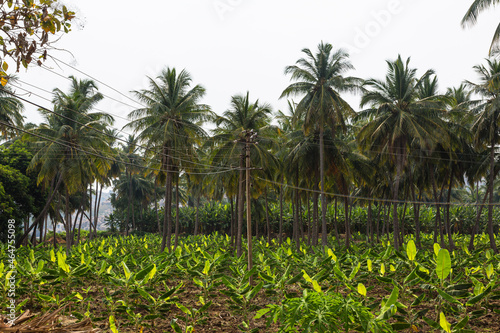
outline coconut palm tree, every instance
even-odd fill
[[[237,202],[238,204],[238,220],[236,236],[237,255],[241,256],[242,252],[241,237],[243,225],[243,204],[244,200],[243,191],[243,178],[245,163],[243,151],[246,144],[246,133],[251,130],[258,131],[258,144],[252,143],[250,149],[250,158],[252,167],[259,167],[268,169],[272,165],[276,163],[275,157],[268,151],[270,140],[269,141],[270,122],[271,106],[266,103],[261,103],[257,100],[251,103],[248,92],[244,95],[238,95],[232,96],[230,108],[224,112],[222,116],[217,117],[215,120],[217,127],[214,131],[214,134],[207,143],[206,147],[211,146],[213,150],[212,163],[214,167],[221,165],[230,165],[234,164],[239,165],[239,181]],[[235,183],[232,180],[235,176],[233,171],[233,177],[228,173],[224,177],[229,181],[228,185]]]
[[[498,171],[495,167],[497,146],[500,142],[500,62],[497,60],[491,60],[487,59],[487,65],[475,65],[474,69],[480,78],[480,82],[476,83],[465,81],[471,90],[482,97],[482,101],[474,101],[475,107],[471,108],[471,113],[475,115],[475,120],[472,126],[472,130],[474,137],[474,142],[478,148],[485,148],[489,149],[489,169],[487,182],[489,195],[488,218],[488,232],[490,239],[490,247],[498,254],[495,238],[493,231],[493,210],[494,194],[493,196],[495,176]]]
[[[385,161],[393,162],[393,170],[392,192],[393,198],[393,222],[394,242],[396,249],[399,249],[399,228],[397,208],[397,202],[399,198],[399,189],[407,159],[410,146],[416,144],[430,151],[435,146],[436,142],[446,142],[446,126],[439,116],[444,112],[441,108],[441,104],[433,98],[419,99],[419,94],[427,77],[434,73],[430,69],[419,79],[416,74],[416,70],[409,67],[410,57],[404,62],[399,55],[395,61],[387,61],[388,69],[385,81],[370,79],[365,82],[364,86],[367,90],[363,95],[361,101],[361,107],[369,105],[369,109],[362,111],[357,115],[358,119],[367,118],[371,120],[361,128],[358,134],[358,140],[362,149],[379,153]]]
[[[146,144],[146,154],[158,161],[165,184],[165,210],[161,251],[165,249],[171,250],[171,214],[173,183],[174,173],[180,172],[181,161],[186,162],[187,157],[180,157],[179,154],[182,150],[182,156],[194,156],[194,150],[197,139],[206,137],[206,132],[200,127],[200,122],[206,120],[210,112],[210,107],[199,102],[205,93],[205,89],[199,85],[191,86],[192,79],[190,74],[185,70],[177,72],[175,68],[165,68],[156,79],[149,78],[149,89],[134,92],[137,97],[145,106],[129,113],[129,117],[132,121],[124,127],[132,128],[139,133],[138,139]]]
[[[297,107],[297,116],[304,114],[304,129],[306,133],[313,132],[317,129],[319,134],[319,154],[322,215],[322,245],[326,248],[327,242],[325,182],[324,138],[325,128],[330,128],[334,137],[338,128],[345,130],[346,118],[354,115],[354,111],[348,103],[341,97],[340,93],[358,91],[360,80],[356,78],[342,76],[348,71],[354,69],[348,59],[349,55],[343,50],[334,50],[331,44],[321,42],[318,46],[318,50],[315,55],[308,48],[301,51],[307,56],[298,60],[295,65],[285,67],[285,74],[291,75],[291,80],[297,82],[291,83],[283,92],[280,98],[297,95],[303,96]]]
[[[58,190],[65,199],[65,225],[68,238],[67,243],[67,252],[71,246],[71,239],[70,234],[71,228],[70,195],[86,187],[90,179],[95,179],[96,175],[88,174],[92,172],[105,175],[111,167],[107,154],[111,153],[108,139],[103,133],[106,127],[114,121],[111,115],[100,112],[91,112],[94,107],[103,97],[97,90],[95,83],[91,80],[79,80],[71,76],[71,84],[69,93],[65,93],[59,89],[54,89],[53,103],[54,107],[53,111],[43,109],[39,110],[47,121],[31,131],[37,150],[30,164],[30,168],[38,170],[38,183],[52,184],[53,195],[49,196],[47,203],[37,220],[45,215],[54,196]]]
[[[480,13],[496,5],[500,2],[499,0],[474,0],[474,1],[464,16],[461,23],[463,27],[476,25],[478,17]],[[491,55],[499,51],[500,33],[500,24],[499,24],[494,34],[490,47],[489,54]]]

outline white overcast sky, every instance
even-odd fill
[[[459,23],[473,0],[312,0],[308,1],[286,0],[152,0],[141,2],[126,0],[64,0],[68,7],[75,9],[81,21],[70,34],[64,36],[55,46],[71,52],[52,52],[55,56],[122,93],[133,98],[129,91],[148,88],[146,76],[156,77],[165,66],[189,70],[195,83],[204,86],[207,92],[203,101],[219,114],[228,108],[231,95],[249,92],[252,100],[258,99],[270,103],[275,110],[286,109],[286,102],[278,98],[290,81],[283,73],[285,66],[294,64],[301,56],[303,47],[314,51],[321,40],[350,51],[352,62],[356,69],[348,74],[364,78],[383,78],[386,72],[386,60],[396,58],[399,53],[405,58],[411,56],[411,65],[421,72],[433,68],[437,73],[442,91],[451,86],[458,86],[464,79],[477,80],[471,66],[482,63],[487,56],[492,35],[498,23],[498,10],[493,9],[481,15],[479,23],[474,27],[463,30]],[[50,108],[51,91],[57,87],[67,92],[69,82],[61,77],[41,68],[31,68],[18,74],[21,87],[44,98],[31,94],[24,97]],[[116,119],[115,127],[121,129],[126,123],[126,115],[138,105],[99,82],[100,92],[120,102],[107,98],[99,104],[98,109],[111,113]],[[73,69],[47,61],[53,71],[65,77],[72,75],[82,79],[87,77]],[[38,123],[42,119],[34,107],[26,106],[26,121]],[[345,96],[357,111],[359,97]]]

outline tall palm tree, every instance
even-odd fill
[[[79,80],[71,76],[71,84],[69,93],[65,93],[58,88],[54,89],[53,103],[54,107],[53,111],[41,109],[39,110],[47,121],[31,131],[35,135],[33,139],[38,149],[31,162],[30,167],[39,170],[37,183],[54,184],[52,187],[54,195],[63,186],[61,194],[65,199],[65,223],[67,234],[67,252],[71,246],[71,232],[70,195],[86,187],[90,179],[95,179],[96,175],[89,174],[90,170],[104,176],[112,166],[106,156],[111,150],[108,139],[103,133],[106,127],[114,122],[113,117],[106,113],[98,112],[91,112],[94,107],[103,97],[97,90],[95,83],[91,80]],[[37,220],[45,215],[54,196],[52,194]]]
[[[363,94],[361,101],[361,107],[369,105],[369,109],[360,112],[357,117],[372,119],[358,132],[358,141],[363,149],[383,154],[383,159],[393,162],[394,170],[394,176],[392,184],[393,204],[393,222],[394,242],[396,249],[399,249],[399,228],[397,208],[397,202],[399,198],[399,188],[407,158],[409,148],[413,143],[431,150],[437,142],[446,142],[446,127],[440,117],[443,112],[441,108],[441,103],[436,102],[433,98],[419,99],[419,94],[427,77],[434,73],[430,69],[421,77],[417,79],[416,70],[409,67],[410,58],[405,63],[399,55],[396,61],[387,61],[388,69],[385,81],[374,79],[367,80],[364,85],[368,90]]]
[[[463,27],[476,25],[478,17],[480,13],[496,5],[500,2],[499,0],[474,0],[474,1],[464,16],[461,23]],[[494,34],[490,47],[489,54],[491,55],[499,51],[500,35],[500,24],[499,24]]]
[[[202,137],[206,137],[206,132],[200,127],[200,121],[206,120],[210,112],[209,106],[199,103],[206,90],[200,85],[191,86],[192,79],[190,74],[185,70],[177,72],[175,68],[167,68],[155,79],[149,78],[149,89],[133,92],[145,106],[130,113],[129,117],[132,121],[124,127],[133,128],[135,132],[139,132],[138,139],[146,144],[147,154],[157,159],[162,171],[162,176],[165,182],[165,211],[161,252],[167,247],[171,251],[171,210],[174,173],[180,172],[180,162],[186,159],[178,156],[181,149],[184,156],[194,156],[194,151],[196,140]]]
[[[207,146],[213,147],[212,163],[214,166],[221,165],[230,165],[234,163],[238,163],[240,169],[239,173],[238,192],[238,220],[236,236],[237,255],[241,257],[242,251],[241,237],[243,225],[243,204],[244,200],[243,191],[243,182],[245,162],[244,157],[243,150],[246,144],[246,135],[247,131],[252,130],[257,131],[259,135],[259,144],[252,143],[250,157],[252,167],[268,167],[275,162],[275,158],[267,149],[269,145],[268,135],[270,119],[270,115],[272,111],[271,106],[266,103],[261,103],[257,100],[251,103],[248,91],[245,95],[238,95],[232,96],[230,108],[224,112],[222,116],[217,117],[215,120],[217,127],[214,131],[214,134],[207,143]],[[234,184],[233,180],[234,176],[234,172],[232,178],[229,173],[225,176],[229,184]]]
[[[338,128],[345,129],[346,118],[354,115],[354,111],[348,103],[341,97],[340,93],[358,91],[360,80],[356,78],[342,76],[348,71],[354,69],[348,59],[349,55],[343,50],[334,50],[331,44],[321,42],[318,46],[318,50],[315,55],[308,48],[301,51],[307,56],[298,60],[295,65],[285,67],[285,74],[291,74],[291,81],[296,81],[288,86],[282,93],[281,98],[296,95],[304,96],[297,106],[297,115],[304,114],[304,129],[306,134],[317,129],[319,133],[319,142],[320,148],[319,155],[321,190],[322,220],[322,245],[326,248],[327,242],[326,213],[325,178],[324,145],[324,136],[325,128],[329,127],[334,137]]]
[[[500,142],[500,62],[497,60],[491,60],[487,59],[487,66],[481,65],[474,66],[475,71],[480,77],[480,83],[466,82],[473,92],[484,98],[479,102],[475,101],[476,106],[471,109],[471,113],[475,114],[475,119],[472,130],[477,147],[484,147],[489,149],[489,173],[487,181],[489,195],[488,218],[488,232],[490,239],[490,247],[498,254],[495,238],[493,231],[493,210],[494,194],[493,196],[495,176],[498,171],[495,167],[497,146]]]

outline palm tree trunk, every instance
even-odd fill
[[[266,205],[265,214],[266,220],[267,238],[268,239],[267,241],[269,245],[271,242],[271,234],[269,218],[268,204],[267,187],[264,189],[265,201],[265,207]]]
[[[242,233],[243,221],[244,199],[243,193],[244,171],[244,155],[240,155],[240,172],[239,176],[238,199],[238,225],[236,238],[237,250],[237,258],[241,257],[242,253]]]
[[[44,207],[31,226],[25,230],[24,234],[23,235],[18,241],[16,244],[16,247],[19,247],[27,237],[29,234],[46,214],[47,214],[51,203],[52,203],[53,199],[59,188],[62,182],[62,177],[59,173],[55,177],[55,178],[59,177],[58,178],[57,182],[53,188],[53,190],[50,195]],[[25,224],[28,225],[28,223]]]
[[[311,246],[312,226],[311,223],[310,201],[309,196],[309,192],[306,192],[306,196],[307,214],[307,242],[308,246]]]
[[[495,134],[493,139],[492,139],[490,151],[490,165],[489,180],[488,189],[489,195],[488,218],[488,232],[490,241],[490,245],[495,254],[498,254],[498,249],[496,245],[496,241],[493,229],[493,215],[494,195],[495,163]],[[497,132],[496,120],[493,124],[493,133]]]
[[[448,235],[449,244],[450,250],[456,249],[455,248],[455,246],[452,235],[450,223],[450,206],[451,198],[452,186],[454,177],[453,166],[451,168],[450,177],[447,196],[446,216],[445,225],[446,231]]]
[[[155,182],[154,187],[154,196],[155,212],[156,216],[157,224],[158,233],[161,233],[161,225],[158,210],[157,190],[156,184]]]
[[[399,189],[400,181],[402,173],[403,155],[403,147],[398,147],[397,155],[396,160],[396,177],[393,189],[393,238],[394,244],[396,251],[399,251],[400,244],[399,243],[399,229],[398,212],[397,207],[398,209]]]
[[[326,199],[324,186],[325,181],[324,172],[324,131],[323,124],[320,124],[320,134],[319,132],[320,140],[320,163],[321,195],[321,199],[322,221],[322,241],[323,251],[326,252],[327,240],[327,235],[326,212]]]
[[[281,178],[280,191],[280,208],[279,227],[279,243],[281,246],[283,239],[282,235],[283,229],[282,231],[283,225],[283,183],[284,178],[282,174]]]
[[[170,202],[171,188],[171,184],[170,163],[170,157],[166,148],[163,148],[163,152],[166,157],[166,164],[165,162],[167,172],[165,186],[164,211],[163,231],[161,247],[161,253],[167,248],[169,253],[171,251],[170,242],[170,236],[171,232],[170,228],[171,220],[170,211],[169,207],[171,207]]]
[[[337,243],[340,247],[340,237],[338,229],[338,225],[337,221],[338,217],[338,209],[337,211],[338,203],[338,198],[339,197],[335,196],[334,203],[334,224],[335,236],[337,240]]]
[[[319,198],[319,194],[317,191],[317,183],[315,183],[313,188],[315,191],[313,194],[313,222],[312,238],[313,242],[312,243],[313,247],[318,245],[318,218]]]
[[[197,196],[196,201],[196,206],[195,221],[194,236],[198,235],[199,227],[199,210],[200,200],[200,196]],[[232,211],[233,207],[232,202],[232,197],[230,198],[231,204],[231,235],[232,233],[232,227],[233,229],[232,221],[233,223],[232,214],[233,214]]]
[[[94,222],[95,220],[94,226],[94,231],[96,236],[97,234],[97,228],[99,213],[100,209],[100,205],[102,196],[102,191],[104,186],[102,183],[99,189],[99,192],[98,197],[96,192],[96,201],[94,207]],[[99,184],[97,181],[96,184],[96,191],[98,186],[99,188]]]
[[[471,233],[469,245],[468,249],[471,251],[474,249],[474,242],[475,236],[479,231],[480,220],[483,208],[490,193],[489,191],[486,191],[484,198],[481,205],[479,206],[477,211],[476,222]]]
[[[231,247],[234,247],[235,233],[235,220],[236,222],[235,215],[236,215],[234,209],[234,200],[232,195],[231,194],[230,199],[231,218],[230,235],[231,239],[230,244]]]
[[[69,198],[70,198],[68,189],[66,186],[65,209],[65,219],[66,239],[66,254],[69,256],[72,241],[71,232],[71,216],[69,206]]]
[[[174,250],[176,249],[178,245],[179,229],[179,177],[180,179],[179,175],[176,180],[176,214],[175,233],[175,237]]]
[[[416,202],[421,200],[421,191],[418,199],[419,200],[417,200],[414,187],[412,186],[411,185],[411,190],[412,200],[414,201],[413,205],[414,213],[415,231],[416,245],[419,249],[421,249],[420,228],[420,220],[419,216],[420,210],[420,204]]]
[[[345,245],[348,250],[350,246],[350,223],[349,204],[349,200],[348,196],[344,196],[344,200],[345,220]]]
[[[92,188],[93,182],[90,182],[89,185],[89,239],[93,239],[93,217],[92,212],[93,214],[92,205]],[[127,221],[128,223],[128,220]]]
[[[372,222],[373,224],[372,217],[372,202],[370,201],[368,201],[368,205],[367,220],[366,232],[368,240],[368,241],[371,245],[373,242],[373,233]]]

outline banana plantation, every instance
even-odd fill
[[[16,93],[16,76],[0,86],[0,271],[0,332],[395,332],[500,332],[500,257],[497,240],[500,230],[500,60],[494,56],[498,35],[492,46],[492,56],[474,67],[475,75],[452,87],[440,87],[437,74],[429,68],[415,68],[409,58],[398,55],[378,65],[385,70],[385,77],[359,78],[347,52],[323,41],[314,49],[302,49],[302,58],[283,68],[289,82],[277,99],[287,100],[288,108],[280,111],[249,93],[228,96],[228,110],[215,110],[202,102],[206,91],[186,70],[167,67],[148,81],[148,88],[131,92],[141,107],[129,112],[125,128],[114,128],[115,116],[97,107],[105,97],[94,80],[69,76],[70,86],[53,88],[51,109],[36,105],[44,120],[39,124],[25,123],[22,113],[31,100]],[[475,2],[463,21],[475,23],[477,14],[490,4]],[[109,191],[112,210],[101,222],[102,194]],[[361,98],[358,106],[347,102],[353,94]],[[104,222],[107,232],[97,231]]]

